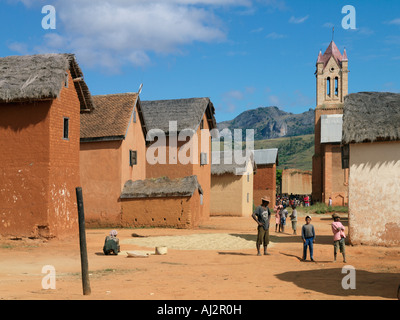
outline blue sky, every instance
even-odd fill
[[[126,92],[136,92],[143,82],[141,100],[174,99],[196,97],[210,97],[216,108],[217,121],[229,120],[246,110],[264,106],[275,105],[288,112],[299,113],[315,107],[315,64],[320,49],[324,52],[332,38],[332,27],[335,27],[334,41],[342,52],[346,48],[349,60],[349,92],[370,91],[383,91],[400,92],[400,2],[396,0],[328,1],[304,0],[77,0],[0,0],[0,56],[57,52],[75,52],[92,95]],[[356,10],[356,30],[346,30],[342,28],[342,7],[351,4]],[[52,5],[56,10],[56,29],[42,29],[42,20],[47,14],[41,12],[44,5]]]

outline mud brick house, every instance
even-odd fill
[[[216,128],[215,109],[209,98],[193,98],[187,99],[148,101],[142,101],[143,118],[147,129],[146,144],[146,179],[157,179],[163,177],[167,177],[171,180],[195,176],[202,190],[201,213],[200,221],[208,219],[210,210],[211,166],[210,160],[211,148],[211,130]],[[175,215],[180,215],[180,211],[175,211]],[[192,212],[192,217],[197,215]]]
[[[341,150],[340,146],[341,138],[341,125],[342,119],[344,98],[348,93],[348,58],[345,48],[342,54],[333,40],[326,50],[324,54],[319,53],[316,65],[316,87],[317,105],[315,111],[315,145],[313,158],[312,177],[312,202],[322,202],[328,204],[330,196],[333,201],[333,205],[347,205],[348,199],[348,170],[341,167]]]
[[[142,227],[160,227],[189,228],[196,227],[200,222],[204,220],[205,210],[203,203],[203,191],[195,175],[182,178],[170,179],[166,177],[155,179],[149,179],[134,181],[131,180],[127,181],[121,194],[122,214],[122,224],[125,226]]]
[[[93,104],[89,90],[83,79],[83,74],[73,54],[44,54],[27,56],[12,56],[0,58],[0,232],[1,236],[61,238],[78,233],[78,223],[75,187],[80,186],[79,157],[80,113],[92,110]]]
[[[292,194],[297,195],[311,195],[312,191],[312,171],[306,171],[295,169],[286,169],[282,171],[282,194],[286,194],[288,195]]]
[[[275,205],[276,199],[276,168],[279,164],[278,157],[278,149],[274,148],[275,149],[266,149],[254,150],[254,160],[256,164],[257,168],[257,172],[254,176],[253,189],[253,197],[254,205],[257,206],[261,204],[261,198],[265,196],[269,197],[271,201],[270,203],[272,206]]]
[[[210,216],[251,216],[253,212],[253,179],[256,168],[254,157],[252,152],[245,157],[242,154],[239,159],[235,158],[234,152],[228,152],[212,151],[211,180],[211,193]],[[241,162],[245,159],[244,163]]]
[[[349,236],[351,244],[384,245],[382,246],[400,245],[400,213],[397,203],[400,191],[400,94],[390,93],[364,92],[349,95],[345,98],[343,120],[343,166],[349,169]]]
[[[137,93],[116,94],[93,96],[94,106],[93,110],[89,113],[82,114],[81,119],[80,152],[80,170],[85,209],[86,224],[91,227],[121,226],[121,204],[120,197],[125,183],[129,180],[141,180],[146,178],[146,171],[145,142],[146,130],[143,119],[140,99]]]

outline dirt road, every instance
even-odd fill
[[[274,226],[270,228],[271,242],[268,256],[257,256],[255,248],[256,225],[252,218],[234,218],[218,217],[212,218],[196,230],[158,229],[118,229],[122,253],[117,256],[103,256],[102,249],[104,239],[110,230],[98,229],[88,229],[87,236],[91,291],[91,296],[83,296],[80,270],[79,239],[41,241],[25,239],[19,240],[1,239],[0,244],[0,299],[84,299],[187,300],[235,300],[300,299],[396,299],[397,289],[400,282],[400,247],[346,246],[348,263],[343,263],[340,255],[337,263],[333,263],[333,249],[329,215],[314,215],[313,220],[317,235],[314,253],[315,262],[301,262],[302,246],[300,236],[292,236],[290,225],[284,234],[274,232]],[[124,251],[138,250],[154,252],[154,246],[166,245],[169,252],[165,255],[151,255],[146,258],[128,258]],[[356,271],[356,289],[342,289],[342,280],[346,275],[341,272],[344,265],[352,265]],[[47,275],[41,272],[44,265],[53,265],[56,272],[56,289],[42,289],[42,280]],[[299,221],[299,230],[304,222]]]

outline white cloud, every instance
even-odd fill
[[[209,43],[227,41],[227,27],[219,17],[219,9],[228,7],[249,10],[255,9],[256,4],[279,10],[286,8],[284,1],[280,0],[95,0],[71,0],[67,1],[59,0],[12,0],[16,2],[23,2],[28,8],[39,7],[44,4],[51,4],[56,8],[57,28],[43,37],[42,42],[36,43],[34,48],[29,48],[30,53],[47,52],[68,52],[75,53],[81,63],[93,66],[99,65],[118,70],[124,65],[146,66],[151,63],[151,54],[181,54],[187,45],[197,42]],[[25,48],[11,45],[18,52]]]
[[[268,100],[271,105],[276,106],[277,106],[277,107],[281,105],[281,103],[279,97],[275,95],[272,95],[268,97]]]
[[[309,15],[306,16],[297,18],[293,16],[289,19],[289,23],[298,24],[304,23],[309,17]]]
[[[334,26],[334,24],[330,22],[327,22],[323,24],[323,27],[328,28],[333,28]]]
[[[215,13],[217,8],[230,6],[247,7],[252,7],[252,0],[95,0],[71,0],[67,1],[57,0],[49,1],[56,8],[57,28],[53,33],[47,33],[43,38],[43,43],[37,43],[33,49],[34,53],[47,51],[56,52],[71,52],[76,54],[80,62],[91,65],[111,66],[118,68],[125,64],[132,64],[136,66],[143,66],[150,63],[149,53],[164,54],[180,54],[183,46],[196,42],[203,42],[207,43],[225,41],[227,32],[226,28],[222,22]],[[15,0],[22,2],[28,7],[38,6],[42,5],[44,0]],[[11,47],[20,50],[22,49],[12,45]]]
[[[275,33],[277,32],[271,32],[273,33],[269,33],[266,37],[268,39],[272,39],[274,40],[279,39],[286,38],[286,35]]]
[[[10,50],[22,55],[28,54],[29,53],[28,46],[27,44],[19,42],[13,42],[7,45],[7,46]]]
[[[387,24],[398,25],[400,25],[400,18],[398,18],[387,22]]]

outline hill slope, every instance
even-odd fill
[[[233,131],[233,129],[254,129],[255,140],[260,140],[277,138],[282,137],[296,136],[310,134],[314,133],[314,110],[310,109],[306,112],[299,114],[294,114],[283,111],[276,107],[261,107],[259,108],[245,111],[232,120],[218,123],[218,128],[220,131],[225,128],[227,128]]]
[[[314,110],[312,109],[300,114],[294,114],[283,111],[276,107],[261,107],[253,110],[247,110],[232,120],[221,122],[217,124],[220,131],[227,128],[233,132],[234,129],[242,129],[243,137],[243,141],[245,141],[245,129],[254,129],[254,145],[255,149],[260,149],[279,148],[279,164],[278,169],[290,168],[304,170],[312,170],[312,157],[314,153]],[[221,150],[223,143],[221,139]],[[212,143],[219,143],[215,141]]]

